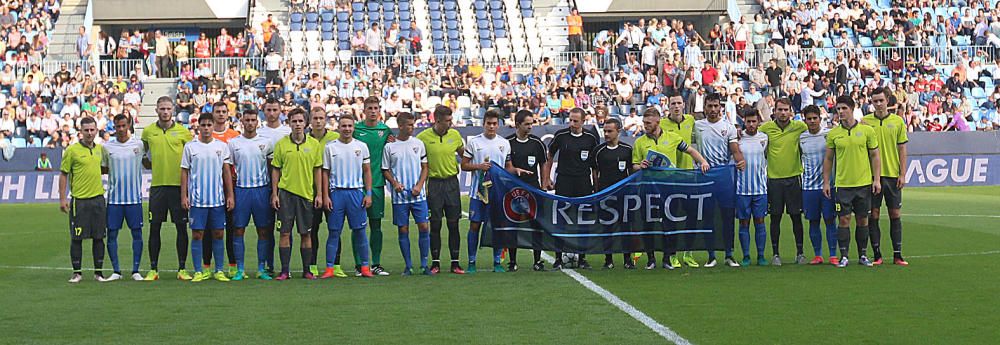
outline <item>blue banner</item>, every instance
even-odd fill
[[[648,169],[638,172],[610,187],[590,196],[574,198],[557,196],[529,186],[495,164],[489,173],[489,220],[482,234],[484,246],[530,248],[582,254],[682,250],[724,249],[722,230],[723,218],[733,221],[730,210],[735,208],[734,166],[715,167],[706,173],[695,170],[663,169]],[[722,217],[725,212],[731,217]]]
[[[907,185],[915,187],[944,186],[975,186],[1000,185],[1000,154],[969,154],[967,155],[924,155],[908,157],[908,164],[905,176]]]
[[[58,181],[60,173],[55,171],[48,172],[1,173],[0,174],[0,203],[46,203],[59,201],[58,188]],[[151,182],[151,173],[143,173],[142,198],[144,199],[148,198],[148,193]],[[107,175],[103,175],[103,181],[107,189]]]

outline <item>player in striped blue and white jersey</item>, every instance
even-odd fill
[[[322,171],[322,178],[329,182],[329,187],[324,193],[324,204],[329,211],[327,223],[330,234],[327,241],[326,256],[326,270],[321,278],[333,277],[334,256],[340,244],[340,237],[345,217],[352,232],[352,241],[354,252],[359,254],[361,270],[357,273],[361,276],[371,277],[369,262],[369,247],[367,235],[365,231],[368,219],[366,209],[372,206],[372,181],[370,163],[370,155],[367,145],[353,138],[355,120],[350,114],[338,118],[338,129],[340,136],[337,140],[328,142],[324,149]]]
[[[291,128],[287,125],[281,123],[281,107],[278,100],[274,98],[268,98],[262,108],[265,119],[265,123],[257,129],[257,134],[262,137],[268,138],[273,146],[281,139],[288,136],[291,132]]]
[[[228,146],[231,153],[236,175],[234,193],[236,206],[232,213],[234,232],[234,249],[238,271],[233,276],[233,280],[242,280],[245,272],[245,230],[252,216],[258,235],[257,245],[258,267],[257,277],[264,280],[272,280],[265,268],[265,263],[273,261],[274,244],[273,231],[275,216],[270,204],[270,161],[273,151],[273,145],[271,139],[257,134],[258,119],[257,111],[248,109],[241,114],[240,121],[244,129],[243,134],[229,140]]]
[[[498,110],[490,110],[485,115],[483,121],[483,133],[470,137],[467,141],[461,163],[462,170],[472,172],[472,189],[470,193],[470,206],[469,213],[470,227],[467,239],[468,243],[469,265],[466,270],[467,274],[477,272],[476,263],[476,258],[479,246],[479,233],[481,225],[489,219],[489,210],[486,205],[489,201],[487,197],[488,191],[482,184],[486,179],[486,173],[494,162],[508,170],[517,172],[517,176],[528,171],[514,168],[510,160],[511,149],[509,141],[496,134],[502,115]],[[494,246],[493,253],[494,272],[506,272],[501,263],[502,247]]]
[[[211,231],[212,239],[212,251],[215,261],[215,275],[203,271],[201,265],[196,265],[196,273],[193,282],[198,282],[213,278],[222,281],[230,281],[223,271],[224,257],[224,232],[226,220],[226,211],[232,210],[234,205],[232,183],[232,161],[229,148],[222,142],[212,137],[214,121],[212,114],[207,113],[201,115],[198,121],[198,140],[187,143],[184,147],[180,163],[181,171],[181,202],[183,207],[189,210],[190,225],[192,230],[192,256],[195,262],[202,262],[203,247],[197,244],[202,241],[205,231]]]
[[[433,274],[427,265],[428,256],[430,251],[430,241],[428,211],[425,186],[429,171],[426,148],[422,141],[412,136],[414,125],[414,116],[407,112],[402,112],[397,116],[398,134],[395,141],[387,144],[383,152],[382,165],[382,173],[392,189],[392,200],[393,222],[398,228],[399,245],[405,262],[405,268],[402,275],[412,275],[412,262],[410,252],[410,243],[408,234],[409,226],[409,218],[411,214],[418,227],[419,234],[418,243],[420,254],[420,266],[422,274],[427,275]]]
[[[114,117],[115,139],[107,141],[104,145],[102,165],[108,175],[107,220],[108,231],[107,242],[108,253],[111,260],[114,272],[107,280],[121,280],[120,264],[118,258],[118,246],[117,237],[124,220],[132,234],[132,244],[133,262],[131,279],[138,281],[144,280],[139,270],[143,248],[142,230],[143,226],[142,190],[142,159],[144,152],[143,141],[131,135],[130,130],[132,123],[128,116],[120,114]]]
[[[737,172],[737,206],[736,213],[739,220],[739,238],[743,255],[741,266],[749,266],[751,262],[750,257],[750,239],[749,224],[752,217],[754,224],[758,265],[764,265],[768,263],[764,255],[765,242],[767,233],[764,222],[764,218],[767,214],[767,160],[766,153],[768,142],[768,136],[758,131],[761,120],[759,112],[755,109],[747,109],[742,116],[744,123],[744,129],[738,142],[745,162],[745,168]]]
[[[735,125],[722,116],[721,95],[713,93],[705,97],[705,119],[696,121],[693,136],[698,151],[711,167],[729,164],[735,164],[738,169],[743,169],[745,163],[737,141],[737,129]],[[733,245],[735,214],[735,209],[721,208],[722,228],[725,253],[725,265],[732,267],[740,267],[732,256],[733,252]],[[716,265],[715,250],[708,250],[708,261],[704,267],[712,267]],[[682,260],[691,267],[698,267],[690,252],[686,252]],[[708,237],[708,248],[714,248],[714,235]],[[680,266],[675,257],[670,259],[675,268]]]
[[[815,106],[808,106],[803,109],[803,116],[808,129],[800,135],[800,142],[801,160],[803,169],[802,180],[803,210],[806,218],[809,222],[809,234],[815,255],[810,264],[816,265],[823,264],[821,220],[826,224],[826,235],[830,256],[829,261],[835,266],[839,260],[836,251],[838,247],[836,216],[834,201],[822,194],[823,180],[823,167],[826,151],[826,136],[830,129],[822,128],[820,109]],[[831,185],[833,185],[833,174],[831,174]]]

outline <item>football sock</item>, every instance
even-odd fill
[[[266,248],[266,264],[269,269],[273,270],[275,266],[274,263],[274,253],[276,245],[276,242],[274,238],[273,234],[267,239]]]
[[[353,253],[354,258],[355,266],[360,266],[360,262],[362,261],[362,257],[360,256],[360,252],[361,251],[357,250],[359,244],[358,241],[358,237],[353,236],[353,230],[352,233],[351,241],[352,245],[352,248],[354,248]],[[365,249],[367,252],[368,248],[368,246],[366,243],[365,245]],[[362,230],[364,230],[363,227]]]
[[[74,272],[80,272],[82,264],[82,240],[72,240],[71,243],[70,250],[71,262]]]
[[[137,274],[141,261],[143,246],[142,229],[140,228],[138,229],[132,229],[130,230],[132,237],[132,247],[133,261],[132,272]]]
[[[541,261],[541,255],[542,251],[540,250],[533,250],[533,261],[536,262],[536,263]]]
[[[893,253],[894,257],[901,257],[902,231],[902,226],[901,219],[897,218],[893,219],[891,217],[890,222],[890,233],[893,249]]]
[[[494,264],[498,264],[501,263],[503,250],[503,247],[497,246],[496,245],[493,249],[493,259]],[[582,259],[582,254],[581,257]]]
[[[479,247],[478,248],[479,236],[479,231],[469,230],[467,239],[469,263],[475,263],[477,258],[477,254]]]
[[[311,251],[310,261],[310,265],[318,265],[317,261],[318,259],[318,248],[320,248],[318,229],[320,224],[315,224],[315,226],[310,229],[310,238],[311,246],[314,250]]]
[[[708,252],[708,258],[710,261],[716,259],[715,246],[716,248],[715,241],[715,231],[710,233],[706,234],[705,239],[706,248],[708,249],[707,254]]]
[[[103,268],[103,264],[105,255],[105,244],[103,239],[93,239],[92,242],[92,252],[95,270],[97,271],[97,274],[101,274],[100,270]]]
[[[795,241],[796,251],[796,255],[803,255],[803,250],[804,236],[802,220],[800,214],[793,214],[795,215],[790,215],[792,223],[793,236]]]
[[[203,264],[207,267],[211,267],[214,253],[214,246],[212,242],[213,238],[211,231],[206,231],[205,235],[203,236],[201,244],[203,247]],[[201,263],[199,261],[195,261],[195,264]]]
[[[431,256],[434,262],[440,262],[440,254],[442,242],[441,241],[441,231],[442,223],[439,218],[438,220],[432,219],[428,222],[430,223],[430,227],[429,231],[430,235],[430,244]]]
[[[340,265],[341,256],[342,250],[344,246],[340,245],[339,246],[340,240],[339,235],[338,237],[338,244],[335,255],[334,260],[334,265]]]
[[[335,265],[334,260],[335,253],[339,252],[341,230],[337,229],[338,230],[329,230],[329,236],[326,242],[326,267],[331,268]]]
[[[150,223],[149,244],[149,250],[150,266],[151,270],[158,270],[158,261],[161,245],[161,239],[160,235],[161,223]]]
[[[822,256],[822,241],[821,222],[818,220],[809,220],[809,231],[810,241],[813,247],[815,256]]]
[[[554,252],[555,256],[555,262],[560,263],[562,263],[562,252]]]
[[[827,243],[829,251],[829,256],[836,256],[838,245],[838,229],[836,225],[834,220],[830,219],[826,221],[826,229]]]
[[[739,227],[739,240],[742,252],[744,257],[750,257],[749,247],[750,248],[750,224],[742,225],[742,223]]]
[[[764,256],[765,245],[767,234],[765,227],[765,223],[761,222],[761,223],[754,223],[755,237],[755,241],[757,254],[760,258]]]
[[[281,274],[288,274],[290,269],[289,265],[291,256],[291,247],[279,247],[279,252],[281,267]]]
[[[723,213],[723,237],[725,253],[725,257],[732,257],[734,249],[735,225],[735,209],[726,208]]]
[[[860,256],[867,256],[867,247],[869,239],[869,226],[864,226],[856,225],[855,234],[855,239],[858,246],[858,251]]]
[[[204,247],[200,244],[204,241],[200,240],[196,240],[192,239],[191,250],[192,259],[195,263],[194,268],[195,272],[202,272],[202,265],[196,263],[202,262],[202,259]]]
[[[420,252],[421,267],[427,267],[428,255],[430,251],[430,233],[426,231],[420,231],[418,239],[418,244]]]
[[[231,227],[232,222],[227,219],[227,225],[225,231],[225,248],[229,265],[232,266],[237,264],[237,257],[235,251],[235,229]]]
[[[381,219],[375,219],[369,218],[369,228],[371,232],[370,238],[371,260],[373,265],[380,265],[383,242],[383,234],[381,228]]]
[[[838,227],[838,241],[840,256],[845,258],[849,256],[850,232],[850,227]]]
[[[352,229],[352,241],[354,244],[354,249],[355,253],[359,258],[358,264],[362,266],[369,266],[369,255],[368,250],[369,244],[364,227],[359,229]]]
[[[177,249],[178,257],[179,269],[184,271],[186,264],[189,241],[187,227],[187,223],[175,223],[175,227],[177,232],[177,237],[175,243]],[[199,261],[195,260],[197,266],[201,262]]]
[[[453,220],[447,220],[446,223],[448,229],[449,237],[449,249],[452,261],[458,261],[460,254],[460,243],[459,222],[458,218]]]
[[[245,243],[244,236],[234,236],[233,241],[233,245],[236,263],[238,270],[243,271],[245,267]]]
[[[303,272],[309,272],[309,267],[311,264],[313,248],[300,248],[300,252],[303,268]]]
[[[613,256],[610,254],[605,254],[605,264],[612,263],[613,263]]]
[[[107,246],[108,256],[112,264],[113,272],[120,273],[120,265],[118,259],[118,245],[117,238],[120,229],[108,229],[107,236]]]
[[[258,237],[257,244],[257,254],[258,268],[258,272],[261,272],[265,271],[265,267],[267,259],[268,240],[262,237]]]
[[[772,214],[770,217],[770,232],[773,255],[779,255],[780,222],[781,223],[782,214]]]
[[[412,264],[410,242],[408,232],[399,231],[398,235],[398,239],[399,245],[405,264],[405,268],[412,268]]]
[[[515,247],[511,248],[507,248],[508,253],[509,257],[509,262],[515,264],[517,263],[517,249],[518,248]]]
[[[212,251],[215,261],[215,272],[222,271],[225,263],[223,260],[225,260],[225,237],[221,238],[216,238],[215,239],[213,235],[212,242],[213,249]]]
[[[879,218],[869,217],[869,239],[873,253],[875,258],[882,258],[880,247],[881,231],[879,222]]]

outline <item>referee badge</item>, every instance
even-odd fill
[[[626,167],[626,162],[624,161],[619,161],[618,163],[618,167],[620,171],[625,171]]]
[[[530,156],[527,156],[527,162],[528,166],[533,167],[535,166],[536,161],[536,157],[532,155],[528,155]]]
[[[580,152],[580,156],[581,160],[587,160],[589,156],[589,151],[587,150],[583,150]]]

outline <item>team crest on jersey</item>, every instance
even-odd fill
[[[580,152],[580,156],[581,160],[587,160],[589,156],[589,151],[587,150],[583,150]]]
[[[220,150],[216,150],[215,152],[217,156],[217,157],[221,157],[222,153],[222,151]]]
[[[383,130],[382,130],[378,131],[379,138],[380,137],[384,137],[385,135],[385,131]]]
[[[412,152],[413,150],[414,154],[419,154],[419,148],[417,147],[412,147]]]
[[[137,155],[140,154],[141,150],[142,149],[136,148],[134,150],[133,148],[133,153]]]
[[[618,167],[620,171],[625,171],[627,165],[625,161],[619,161]]]
[[[357,157],[360,157],[361,151],[362,150],[355,150],[354,152]]]
[[[721,134],[723,137],[727,136],[728,132],[728,130],[723,130],[722,129]]]
[[[535,218],[537,210],[537,202],[533,194],[522,188],[513,188],[505,194],[503,199],[504,213],[507,219],[515,223],[523,223],[528,222]]]
[[[259,148],[261,152],[264,152],[266,148],[266,145],[262,144],[261,144],[257,146],[259,147],[257,148]]]
[[[861,137],[863,134],[860,132],[856,132],[855,135],[857,137]]]

